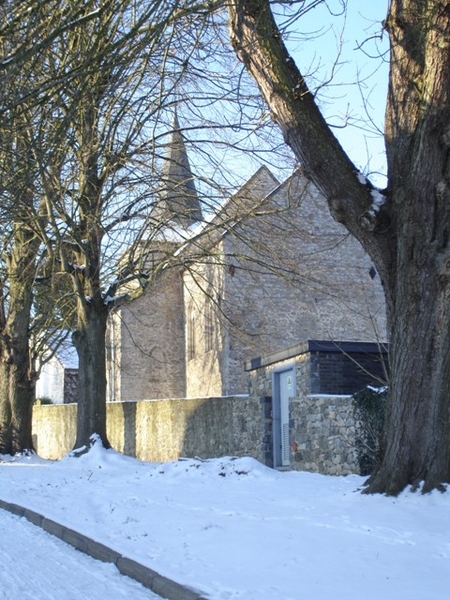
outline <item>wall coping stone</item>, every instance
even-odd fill
[[[348,398],[352,396],[352,394],[341,394],[321,393],[312,393],[310,394],[306,394],[306,397],[311,398]],[[297,398],[299,396],[293,396],[293,398]],[[301,400],[301,395],[300,398]]]

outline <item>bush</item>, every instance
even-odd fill
[[[384,422],[387,388],[377,388],[368,387],[353,395],[353,404],[357,426],[356,447],[357,457],[360,469],[360,474],[365,476],[371,474],[381,462],[381,439]]]

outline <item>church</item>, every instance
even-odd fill
[[[113,310],[110,316],[108,332],[108,401],[132,401],[171,398],[221,397],[249,393],[249,380],[244,365],[254,357],[277,352],[306,340],[377,342],[386,340],[385,307],[381,282],[368,256],[357,241],[331,217],[325,200],[299,168],[285,181],[280,182],[264,165],[213,214],[204,214],[190,165],[183,136],[176,119],[167,150],[158,205],[153,214],[158,231],[147,247],[146,264],[154,264],[145,286],[129,295],[131,299]]]

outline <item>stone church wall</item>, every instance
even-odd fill
[[[330,215],[325,201],[314,187],[298,172],[269,194],[277,182],[262,170],[225,205],[208,233],[206,246],[198,237],[192,244],[186,244],[179,256],[184,266],[179,278],[165,270],[159,279],[149,285],[143,295],[120,309],[114,316],[111,329],[109,380],[116,383],[110,386],[109,400],[140,400],[149,398],[222,396],[248,393],[249,380],[243,366],[251,357],[280,350],[304,339],[371,341],[385,338],[384,298],[379,278],[363,249]]]
[[[374,271],[370,260],[361,247],[342,227],[331,219],[324,201],[315,188],[302,178],[293,177],[276,191],[260,208],[225,235],[223,239],[223,291],[220,309],[223,318],[220,322],[224,328],[222,357],[226,357],[226,368],[222,369],[222,394],[248,393],[248,380],[242,365],[253,356],[276,351],[307,338],[332,340],[339,339],[362,341],[385,339],[384,299],[379,277]],[[207,370],[199,359],[196,365],[199,380]],[[201,387],[197,387],[196,392],[201,394]]]
[[[223,279],[222,242],[218,242],[212,255],[204,258],[203,262],[192,265],[184,274],[186,328],[185,341],[186,365],[186,397],[193,397],[202,396],[206,397],[227,395],[226,377],[227,361],[227,341],[226,328],[221,310],[224,294]],[[215,252],[220,258],[216,261]]]
[[[179,269],[167,269],[163,277],[155,280],[146,293],[120,308],[110,320],[108,340],[108,354],[109,382],[114,382],[114,386],[109,385],[109,399],[116,401],[127,401],[145,398],[185,397],[184,307],[182,278]]]

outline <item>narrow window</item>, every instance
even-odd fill
[[[187,328],[187,350],[188,360],[194,359],[196,352],[195,326],[195,315],[193,307],[191,306],[188,311]]]
[[[213,311],[212,300],[208,299],[206,302],[205,307],[204,335],[205,337],[205,352],[209,352],[213,349],[214,331],[214,323],[213,319],[214,315]]]

